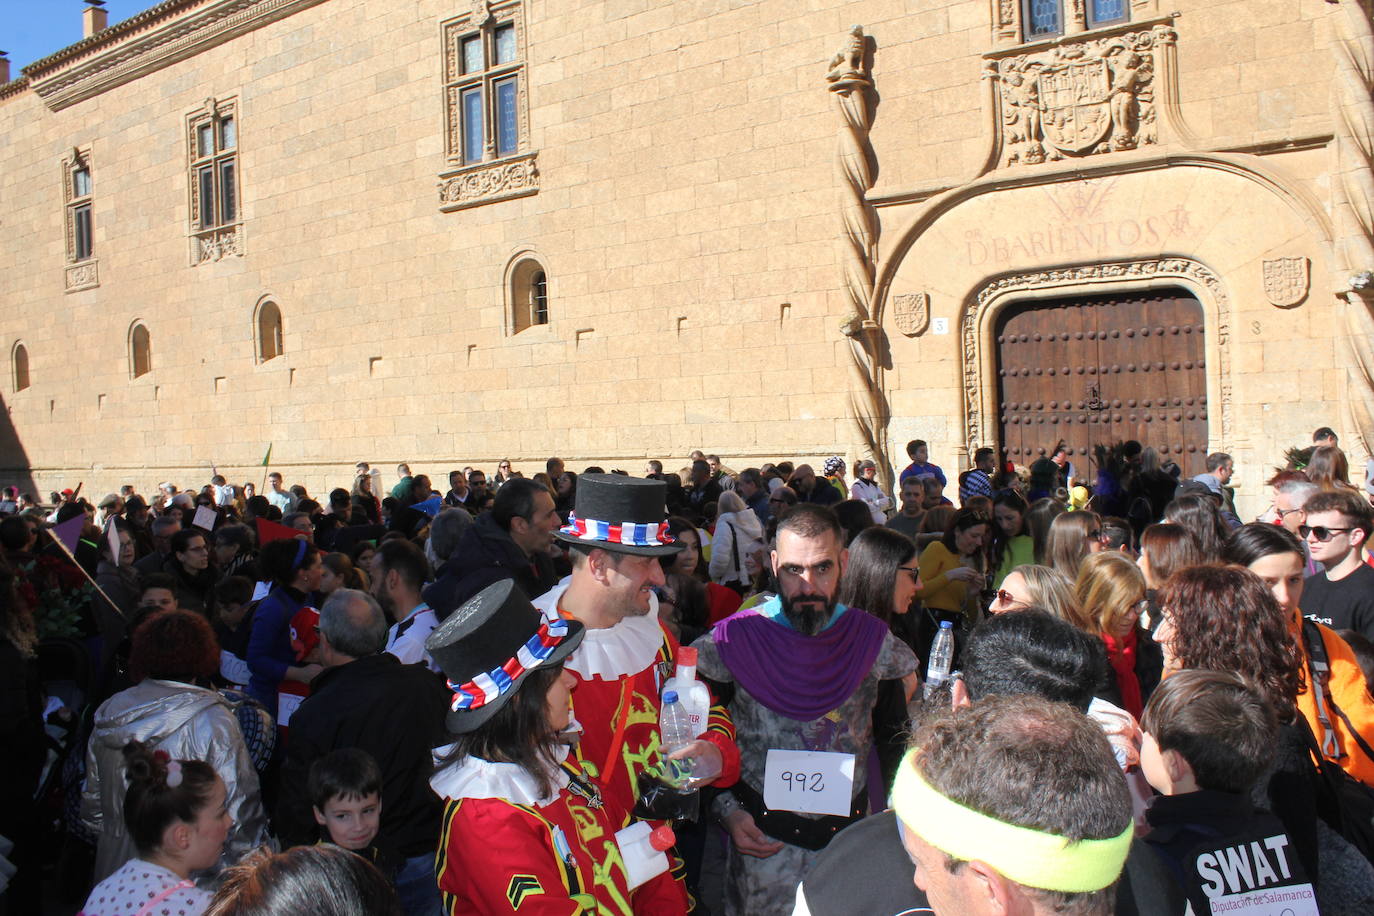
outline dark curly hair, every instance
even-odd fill
[[[1233,672],[1253,681],[1282,722],[1292,721],[1296,714],[1295,699],[1303,687],[1302,652],[1284,614],[1267,585],[1256,574],[1236,565],[1200,565],[1177,571],[1158,592],[1159,603],[1172,630],[1170,651],[1184,669],[1204,669]]]
[[[219,668],[219,647],[213,629],[205,617],[195,612],[177,609],[152,614],[138,624],[132,635],[129,662],[130,674],[135,683],[151,678],[189,683],[211,677]]]

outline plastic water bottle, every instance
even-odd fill
[[[954,643],[952,621],[942,621],[939,629],[932,643],[923,695],[928,698],[948,680],[951,672]]]
[[[710,692],[706,685],[696,678],[697,650],[689,647],[681,647],[677,649],[675,675],[664,682],[663,691],[674,691],[687,712],[692,729],[692,738],[698,737],[706,731],[711,703]]]
[[[660,739],[659,752],[663,770],[663,781],[685,794],[692,791],[688,786],[693,774],[692,760],[688,758],[677,760],[668,759],[670,755],[691,743],[695,738],[689,714],[675,690],[668,689],[663,692],[659,726]]]

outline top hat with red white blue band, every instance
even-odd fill
[[[603,549],[611,552],[647,556],[664,556],[680,552],[684,547],[669,534],[665,518],[667,486],[663,481],[630,477],[616,474],[585,474],[578,478],[575,504],[568,523],[555,534],[558,539],[570,545]]]
[[[512,579],[506,579],[487,587],[455,611],[426,639],[426,649],[447,678],[452,695],[445,723],[451,732],[461,734],[477,730],[517,693],[527,676],[536,669],[561,663],[579,644],[585,632],[582,622],[547,617],[534,607]]]

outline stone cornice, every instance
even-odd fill
[[[260,27],[316,5],[326,0],[168,0],[142,13],[22,69],[27,81],[50,110],[58,111],[214,47]]]

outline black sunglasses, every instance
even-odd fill
[[[1299,535],[1305,539],[1312,535],[1318,542],[1327,543],[1337,533],[1347,533],[1353,530],[1353,527],[1334,527],[1299,525],[1298,530]]]

